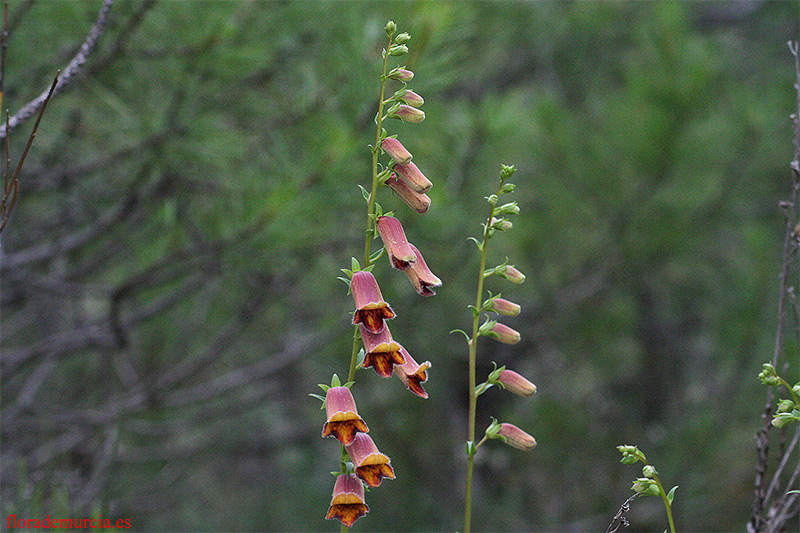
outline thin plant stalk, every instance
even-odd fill
[[[469,357],[468,361],[469,371],[469,403],[468,426],[468,443],[464,522],[464,532],[469,533],[471,529],[472,494],[474,461],[474,453],[477,447],[472,445],[475,441],[476,411],[478,393],[476,389],[476,369],[477,347],[480,313],[474,312],[473,317],[473,323],[472,334],[468,344],[469,348]],[[484,228],[483,239],[480,246],[480,262],[475,304],[475,310],[482,309],[483,291],[489,233],[491,226],[491,220],[494,213],[494,205],[490,203],[489,214]],[[500,193],[499,187],[496,194]]]
[[[676,533],[673,517],[672,509],[671,504],[668,497],[666,492],[659,478],[657,473],[653,475],[653,478],[656,483],[658,488],[665,507],[668,519],[670,529],[670,533]]]

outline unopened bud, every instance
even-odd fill
[[[511,370],[503,369],[493,382],[500,385],[510,392],[525,397],[531,397],[537,390],[537,386],[519,374]]]
[[[410,162],[412,158],[412,154],[402,145],[402,143],[395,138],[391,137],[386,137],[381,142],[381,148],[397,163],[402,164],[406,164]]]
[[[406,105],[400,105],[395,109],[391,109],[386,115],[391,118],[398,118],[404,122],[415,123],[421,123],[425,118],[425,114],[422,110]]]
[[[413,107],[417,108],[421,107],[424,103],[424,99],[418,94],[410,90],[406,90],[399,98],[404,102],[409,105]]]
[[[512,222],[506,219],[498,219],[493,217],[491,220],[491,227],[497,230],[503,231],[511,229],[513,226]]]
[[[794,401],[787,399],[783,399],[785,400],[780,401],[777,408],[777,412],[781,413],[782,412],[789,412],[793,410],[795,406]]]
[[[400,56],[408,53],[408,47],[405,45],[394,45],[389,48],[388,52],[390,56]]]
[[[657,472],[654,466],[650,465],[645,465],[643,468],[643,473],[644,477],[649,478],[653,478],[656,473],[657,475]]]
[[[508,316],[518,316],[521,310],[521,306],[508,300],[501,298],[495,298],[492,302],[491,310],[496,312],[501,315]]]
[[[407,32],[403,32],[398,35],[395,39],[395,43],[400,44],[404,44],[409,41],[411,37],[410,36]]]
[[[639,478],[633,483],[632,489],[636,492],[645,495],[659,496],[660,492],[657,485],[654,479],[644,478]]]
[[[519,270],[512,266],[506,266],[505,270],[501,274],[505,278],[513,283],[520,284],[524,282],[526,278]]]
[[[388,21],[385,27],[385,32],[386,30],[387,35],[391,37],[394,34],[396,30],[396,25],[392,20]]]
[[[395,68],[390,71],[387,75],[388,78],[396,80],[407,83],[413,79],[414,75],[412,71],[405,69],[399,68]]]
[[[511,202],[503,205],[495,209],[495,214],[506,214],[504,215],[513,214],[519,214],[520,210],[516,202]]]

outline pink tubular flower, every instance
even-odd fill
[[[495,298],[492,302],[492,310],[496,312],[501,315],[508,316],[518,316],[521,310],[521,306],[517,304],[505,299],[501,298]]]
[[[349,529],[357,519],[369,512],[369,507],[365,504],[364,487],[360,479],[354,474],[340,474],[336,480],[330,505],[326,519],[337,519]]]
[[[379,451],[372,439],[367,435],[362,433],[357,435],[352,444],[346,447],[347,452],[354,465],[357,476],[362,479],[365,483],[371,487],[376,487],[380,485],[382,478],[394,479],[395,475],[393,469],[390,464],[390,459]]]
[[[400,351],[402,346],[392,339],[388,327],[385,327],[379,334],[373,334],[362,325],[360,331],[366,354],[361,366],[365,368],[373,367],[378,375],[387,378],[391,377],[394,365],[402,365],[405,361],[403,356]]]
[[[420,213],[425,213],[429,208],[432,200],[426,194],[418,193],[411,188],[402,180],[397,178],[397,175],[393,172],[390,177],[385,181],[386,185],[390,187],[409,207]]]
[[[523,451],[529,451],[538,445],[535,438],[512,424],[502,423],[497,434],[500,439],[507,444]]]
[[[419,193],[425,193],[431,188],[432,184],[412,161],[407,164],[396,164],[393,168],[399,178],[411,189]]]
[[[415,262],[417,257],[412,247],[408,242],[401,224],[399,220],[393,217],[387,216],[383,216],[378,218],[376,225],[379,234],[389,255],[393,267],[400,270],[406,270]]]
[[[353,324],[361,324],[372,333],[378,333],[384,329],[384,321],[392,318],[396,315],[383,299],[380,289],[373,275],[366,271],[358,271],[353,274],[351,281],[351,289],[356,306],[356,310],[353,319]]]
[[[519,374],[511,370],[502,370],[496,380],[507,390],[515,394],[525,397],[531,396],[536,392],[537,388],[534,384]]]
[[[508,344],[515,344],[519,342],[521,338],[519,332],[501,323],[496,323],[489,331],[489,336],[500,342]]]
[[[415,74],[411,71],[406,69],[396,68],[388,73],[387,77],[393,79],[403,82],[407,82],[412,80]]]
[[[327,389],[325,403],[327,416],[327,420],[323,428],[322,438],[334,435],[343,445],[351,444],[357,432],[365,433],[369,431],[368,427],[358,414],[353,396],[349,388],[340,386]]]
[[[507,266],[503,274],[502,274],[505,278],[513,283],[520,284],[524,282],[526,278],[526,276],[513,266]]]
[[[404,383],[407,389],[419,396],[426,399],[428,398],[428,393],[422,388],[421,384],[427,381],[427,371],[430,367],[431,363],[427,361],[419,365],[405,349],[401,347],[401,353],[406,361],[401,365],[394,366],[394,374],[398,376]]]
[[[413,245],[409,245],[415,254],[416,260],[409,268],[404,271],[418,294],[425,296],[431,296],[436,294],[433,288],[439,287],[443,284],[440,279],[434,275],[427,265],[418,249]]]
[[[381,147],[397,164],[406,164],[410,162],[412,158],[412,155],[396,138],[388,137],[381,140]]]

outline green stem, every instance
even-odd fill
[[[672,513],[671,504],[667,498],[667,494],[664,489],[657,474],[654,474],[653,478],[656,482],[658,488],[666,509],[669,524],[671,533],[675,533],[676,532]]]
[[[477,395],[476,386],[476,370],[477,344],[480,313],[473,313],[473,322],[472,335],[469,341],[469,403],[468,426],[468,442],[474,443],[475,437]],[[494,205],[490,203],[489,215],[487,219],[480,248],[481,253],[475,304],[475,309],[479,311],[482,307],[483,288],[485,276],[484,276],[491,220],[494,213]],[[469,454],[467,460],[467,469],[465,503],[464,524],[464,532],[469,533],[471,529],[472,494],[474,462],[474,454]]]

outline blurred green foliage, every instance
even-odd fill
[[[431,211],[418,216],[385,191],[379,202],[400,214],[407,233],[445,284],[434,299],[422,299],[383,261],[376,268],[386,298],[397,312],[391,331],[418,361],[432,361],[427,402],[367,371],[357,377],[357,402],[379,448],[391,457],[398,478],[366,494],[371,511],[355,528],[369,531],[454,530],[461,526],[466,421],[466,346],[450,330],[467,326],[478,254],[466,238],[476,234],[501,163],[514,164],[521,214],[510,233],[492,243],[495,263],[507,258],[528,276],[524,286],[488,282],[524,307],[520,317],[506,321],[524,336],[515,348],[486,341],[479,347],[480,377],[496,362],[531,377],[540,390],[531,402],[492,390],[480,399],[478,421],[494,416],[529,430],[540,446],[528,455],[498,445],[477,455],[474,521],[476,530],[603,530],[628,494],[634,475],[619,462],[616,444],[641,445],[670,484],[680,485],[674,508],[678,530],[740,530],[750,516],[755,459],[754,433],[760,426],[765,394],[755,375],[772,350],[783,216],[776,205],[788,192],[794,69],[785,41],[797,38],[798,6],[792,2],[130,2],[115,4],[108,28],[80,78],[51,102],[20,182],[20,201],[2,237],[3,514],[83,517],[93,513],[129,518],[136,530],[336,530],[339,524],[324,521],[340,448],[319,438],[325,414],[308,394],[347,368],[352,331],[347,322],[352,304],[337,276],[361,250],[364,205],[356,184],[367,184],[384,23],[390,19],[412,36],[408,66],[417,74],[410,87],[425,98],[426,121],[419,125],[389,124],[434,184]],[[14,2],[4,101],[13,111],[39,93],[75,52],[95,18],[99,2]],[[630,514],[632,532],[665,528],[660,501],[639,499]],[[18,156],[29,124],[12,133],[12,162]]]

